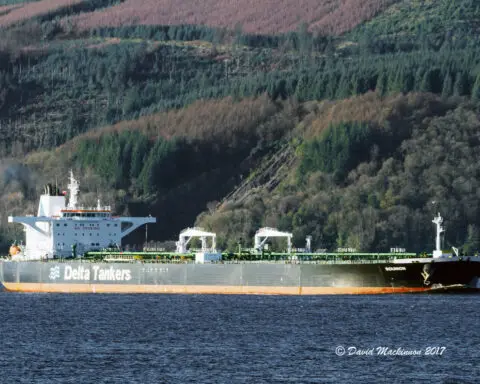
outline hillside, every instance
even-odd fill
[[[294,31],[304,22],[310,30],[325,34],[330,33],[340,34],[369,19],[382,11],[397,0],[338,0],[334,1],[320,0],[302,0],[298,1],[286,0],[267,1],[237,0],[209,0],[199,3],[192,0],[127,0],[117,5],[90,13],[86,13],[70,18],[71,23],[81,29],[90,29],[100,27],[118,27],[128,25],[178,25],[182,24],[205,25],[212,27],[232,29],[232,26],[240,26],[245,33],[272,34]]]
[[[36,18],[46,20],[61,16],[70,16],[63,23],[80,30],[87,30],[100,27],[117,27],[133,25],[202,25],[211,27],[228,29],[241,28],[244,32],[258,34],[275,34],[295,31],[303,23],[311,30],[324,34],[340,34],[373,17],[398,0],[344,0],[326,1],[301,0],[300,3],[290,0],[280,0],[261,2],[246,0],[235,1],[217,0],[204,1],[201,5],[192,0],[173,1],[169,0],[126,0],[122,1],[110,0],[39,0],[33,1],[10,0],[0,2],[0,27],[6,27]]]
[[[40,16],[51,14],[60,10],[73,7],[85,1],[86,0],[50,0],[26,1],[11,0],[7,1],[8,5],[5,5],[0,8],[0,27],[6,27]]]
[[[128,121],[93,132],[81,135],[52,151],[33,153],[23,161],[27,169],[17,166],[6,167],[0,181],[0,219],[2,226],[6,226],[7,212],[14,214],[24,212],[27,207],[34,212],[33,201],[43,184],[56,179],[61,186],[66,183],[69,168],[74,169],[79,176],[84,194],[82,202],[95,205],[98,191],[103,201],[108,201],[114,205],[116,212],[124,214],[155,214],[159,218],[158,223],[152,230],[153,238],[164,239],[173,237],[187,224],[192,224],[196,216],[206,209],[209,202],[220,200],[269,153],[275,150],[278,144],[294,127],[303,112],[293,103],[276,103],[265,96],[236,102],[229,98],[217,101],[197,102],[182,110],[161,113],[132,121]]]
[[[289,168],[279,168],[277,178],[284,181],[273,188],[267,183],[256,183],[263,175],[253,174],[253,183],[247,196],[225,200],[217,211],[200,215],[196,223],[220,234],[219,243],[234,250],[239,240],[250,247],[255,229],[261,226],[270,226],[293,232],[295,245],[302,246],[306,235],[311,235],[314,246],[321,249],[344,247],[384,252],[394,245],[419,252],[433,249],[434,229],[429,223],[437,209],[446,217],[447,234],[445,240],[446,246],[459,246],[471,252],[480,247],[480,232],[478,192],[480,129],[479,107],[456,99],[445,100],[426,94],[412,94],[381,99],[375,93],[339,102],[309,105],[310,113],[294,131],[295,160]]]
[[[13,177],[3,186],[0,211],[21,212],[27,206],[33,209],[32,180],[53,180],[57,174],[62,184],[69,167],[82,172],[80,178],[85,194],[84,201],[93,203],[99,190],[103,201],[115,201],[115,211],[124,214],[145,214],[152,211],[160,222],[151,228],[150,235],[155,240],[171,239],[198,215],[197,224],[218,233],[220,246],[233,250],[239,240],[247,245],[258,227],[266,225],[293,231],[295,243],[301,245],[306,235],[311,235],[317,248],[353,247],[358,249],[384,251],[393,245],[421,252],[433,245],[433,229],[428,225],[434,212],[440,209],[448,220],[447,244],[473,249],[480,245],[478,190],[480,131],[479,107],[460,98],[446,100],[429,94],[414,94],[382,98],[377,94],[370,94],[336,102],[318,102],[301,105],[272,102],[266,97],[235,102],[228,100],[196,103],[182,111],[170,112],[123,123],[81,136],[51,152],[32,154],[25,162],[30,172],[23,183]],[[129,242],[141,242],[141,233]],[[240,193],[224,196],[240,187]],[[194,122],[198,117],[201,123],[198,127]]]
[[[412,52],[374,53],[376,46],[359,48],[360,52],[352,51],[345,57],[345,50],[337,47],[337,55],[325,56],[311,47],[306,51],[303,44],[298,44],[295,34],[291,43],[299,46],[286,55],[280,47],[265,48],[198,42],[195,37],[200,31],[194,31],[184,41],[127,39],[107,37],[55,41],[45,45],[31,46],[10,59],[6,58],[0,73],[0,132],[5,140],[0,145],[0,156],[10,156],[16,153],[55,147],[76,136],[93,128],[144,115],[188,105],[199,99],[212,99],[231,95],[237,98],[257,96],[267,93],[274,99],[296,98],[300,101],[320,99],[340,99],[377,89],[382,95],[400,92],[432,92],[446,96],[457,95],[477,98],[480,79],[477,70],[480,60],[480,48],[476,46],[444,50],[419,49]],[[172,28],[173,33],[189,33],[189,28]],[[307,34],[306,43],[314,44],[311,36]]]
[[[179,230],[196,222],[218,232],[220,244],[231,249],[240,239],[250,239],[255,229],[264,224],[294,231],[296,244],[302,244],[304,235],[311,234],[317,247],[351,246],[367,250],[385,250],[388,243],[422,251],[431,239],[429,224],[433,199],[451,220],[445,241],[471,249],[477,247],[476,190],[478,140],[477,136],[480,95],[480,48],[478,30],[478,8],[473,0],[461,0],[457,3],[424,1],[361,2],[361,7],[350,1],[306,3],[304,8],[287,1],[256,3],[256,13],[232,12],[233,3],[207,2],[215,11],[197,7],[199,15],[184,13],[189,1],[174,8],[165,0],[161,13],[150,3],[111,0],[87,0],[66,6],[61,2],[41,0],[24,4],[13,0],[4,3],[3,17],[12,17],[21,6],[29,17],[3,24],[0,35],[0,247],[21,236],[20,228],[7,226],[6,215],[33,213],[41,184],[62,179],[71,166],[80,177],[86,201],[92,202],[99,191],[103,200],[113,203],[117,214],[153,214],[160,218],[151,238],[161,241],[175,237]],[[168,25],[200,16],[195,25]],[[303,24],[289,20],[290,14],[305,18]],[[143,235],[129,238],[130,243],[142,243]],[[283,12],[270,11],[281,3]],[[276,34],[257,34],[264,29]],[[211,14],[217,21],[208,26]]]
[[[365,23],[362,28],[384,35],[396,35],[401,34],[444,35],[451,38],[451,35],[461,31],[467,34],[478,32],[480,27],[480,8],[478,4],[475,0],[462,0],[453,2],[449,1],[428,1],[404,0],[394,4],[376,18]]]

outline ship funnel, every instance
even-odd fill
[[[61,210],[65,208],[65,197],[62,195],[57,187],[51,184],[45,184],[44,187],[44,192],[42,196],[41,194],[38,210],[37,216],[41,217],[45,217],[60,216]]]

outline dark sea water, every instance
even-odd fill
[[[363,383],[480,383],[480,344],[479,295],[325,296],[312,297],[191,295],[19,294],[2,292],[0,296],[1,326],[0,383]],[[414,356],[377,354],[378,346],[405,352],[420,350],[421,355]],[[440,347],[429,352],[444,352],[440,355],[424,355],[427,347]],[[364,350],[367,355],[348,355],[353,349]],[[335,351],[338,346],[345,348],[345,355],[339,357]]]

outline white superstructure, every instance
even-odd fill
[[[176,253],[187,253],[187,246],[193,237],[199,237],[201,240],[201,252],[217,252],[216,247],[216,233],[207,232],[200,228],[187,228],[180,233],[178,242],[176,242]],[[207,238],[211,238],[211,247],[209,248],[207,244]]]
[[[259,251],[262,250],[268,238],[273,237],[283,237],[287,238],[287,253],[291,254],[292,250],[292,240],[293,234],[288,232],[281,232],[274,228],[265,227],[259,229],[256,233],[254,239],[254,248]]]
[[[200,228],[187,228],[180,233],[178,242],[176,242],[176,253],[184,253],[188,252],[187,246],[193,237],[199,237],[201,240],[201,248],[200,252],[196,252],[195,257],[195,263],[204,263],[220,261],[222,258],[222,254],[216,250],[216,234],[211,232],[207,232]],[[207,242],[207,238],[211,238],[211,247],[208,247]]]
[[[67,204],[65,193],[60,193],[58,188],[49,184],[45,186],[44,192],[40,198],[37,216],[11,217],[7,220],[11,223],[22,223],[26,234],[26,246],[16,255],[11,257],[15,260],[37,260],[60,257],[82,256],[86,251],[99,250],[111,246],[120,246],[122,238],[144,224],[157,222],[154,217],[113,217],[110,206],[102,206],[98,200],[97,207],[89,208],[79,207],[77,201],[79,189],[79,184],[70,171],[70,182],[68,186],[69,194],[69,199]]]

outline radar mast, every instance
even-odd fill
[[[69,179],[70,183],[68,184],[69,196],[68,208],[71,209],[76,209],[77,204],[77,200],[79,189],[79,185],[78,181],[74,178],[72,169],[71,171],[70,169],[70,175]]]

